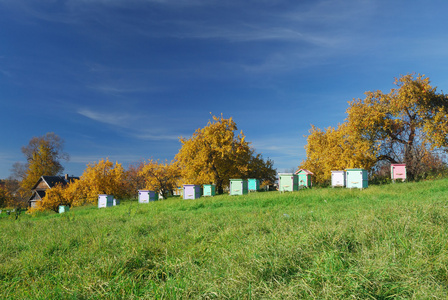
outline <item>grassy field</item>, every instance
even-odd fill
[[[281,194],[277,192],[252,193],[246,196],[220,196],[195,200],[173,199],[145,204],[130,201],[116,207],[101,209],[92,206],[76,208],[65,214],[48,213],[37,216],[20,215],[19,219],[3,214],[0,220],[0,299],[164,299],[186,298],[201,299],[286,299],[291,298],[298,299],[448,299],[448,179],[432,181],[373,186],[365,190],[317,189]]]

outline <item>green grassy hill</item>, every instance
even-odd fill
[[[448,179],[443,180],[374,186],[364,190],[330,189],[317,189],[281,194],[277,192],[254,193],[246,196],[220,196],[195,200],[173,199],[140,205],[136,202],[125,202],[116,207],[101,209],[92,206],[76,208],[65,214],[50,213],[32,217],[23,215],[18,220],[3,214],[0,220],[0,299],[111,299],[196,298],[285,299],[289,298],[328,299],[350,299],[429,298],[448,299]]]

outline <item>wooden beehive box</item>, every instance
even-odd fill
[[[358,188],[362,189],[368,187],[368,179],[367,170],[361,169],[347,169],[346,172],[346,187],[349,188]]]
[[[298,189],[298,176],[292,173],[278,173],[279,178],[278,176],[279,190],[281,192],[290,191],[297,191]]]
[[[296,173],[298,176],[298,184],[299,188],[305,187],[310,188],[312,187],[312,175],[315,175],[310,171],[305,169],[301,169],[296,172]]]
[[[188,184],[184,185],[183,186],[183,199],[195,199],[200,198],[201,194],[201,189],[200,185]]]
[[[243,195],[248,193],[248,181],[243,179],[230,179],[230,195]]]
[[[260,180],[258,179],[250,178],[252,179],[248,179],[248,190],[251,191],[259,191],[260,189]]]
[[[346,185],[346,181],[345,183],[346,177],[345,171],[331,171],[331,183],[332,187],[345,187]]]
[[[114,205],[114,197],[113,195],[101,194],[98,197],[98,208],[111,207]]]
[[[406,164],[391,164],[391,178],[393,181],[398,180],[406,181]]]
[[[145,190],[139,190],[138,193],[138,203],[148,203],[151,201],[155,201],[157,200],[155,191]]]
[[[216,190],[216,186],[212,184],[204,184],[203,187],[203,196],[215,196]]]

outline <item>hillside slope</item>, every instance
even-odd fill
[[[448,298],[448,179],[415,183],[404,183],[370,187],[364,190],[330,189],[317,189],[281,194],[277,192],[254,193],[246,196],[221,196],[191,200],[173,199],[145,204],[126,202],[117,207],[101,209],[92,206],[76,208],[65,214],[46,214],[38,216],[22,216],[17,220],[3,216],[0,220],[0,299],[102,299],[211,298],[276,299],[299,298],[319,299],[376,298]]]

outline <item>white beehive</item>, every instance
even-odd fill
[[[114,205],[114,197],[113,195],[101,194],[98,197],[98,208],[111,207]]]
[[[138,198],[138,202],[141,203],[148,203],[151,201],[156,201],[156,195],[155,191],[145,190],[139,190]]]
[[[345,171],[331,171],[331,183],[332,187],[345,187],[346,185],[346,181],[345,183],[346,176]]]

